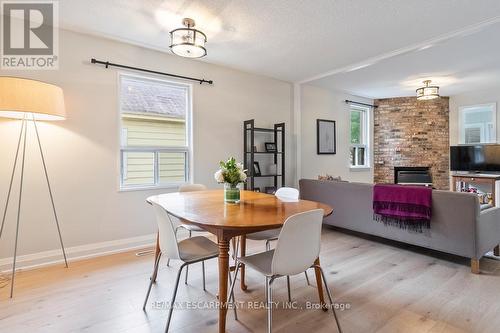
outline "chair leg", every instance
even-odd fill
[[[270,240],[268,240],[270,239],[266,240],[265,247],[266,247],[266,251],[269,251],[270,249]]]
[[[267,277],[266,275],[267,304],[267,332],[270,333],[272,332],[272,284],[274,280],[274,277]]]
[[[236,282],[237,278],[238,270],[239,272],[240,265],[238,262],[236,265],[234,279],[232,280],[230,289],[229,294],[229,303],[232,299],[233,303],[235,303],[234,290],[234,286]],[[236,307],[235,304],[233,304],[235,320],[238,320]]]
[[[291,303],[292,301],[291,297],[290,282],[290,276],[285,277],[287,278],[287,284],[288,298],[288,302]]]
[[[205,265],[203,260],[202,262],[202,274],[203,286],[203,290],[206,291],[205,273]]]
[[[186,285],[188,284],[188,280],[189,266],[186,267],[185,279],[185,283]],[[190,230],[188,230],[189,234],[189,238],[193,237],[192,236],[192,231]]]
[[[333,302],[330,290],[327,283],[326,277],[322,268],[320,267],[322,266],[316,266],[320,269],[323,280],[327,294],[329,298],[330,303],[337,326],[338,330],[339,333],[342,333],[341,327],[335,311],[335,307]]]
[[[165,332],[168,332],[171,319],[175,303],[176,296],[178,288],[180,278],[182,270],[188,264],[184,263],[179,269],[176,279],[174,291],[171,299],[169,312],[165,330]]]
[[[268,295],[268,289],[267,287],[268,279],[269,278],[265,277],[265,299],[267,303]]]
[[[307,272],[308,271],[304,271],[305,276],[307,284],[309,287],[311,285],[309,279]]]
[[[145,300],[144,301],[142,309],[145,310],[150,293],[150,292],[156,276],[157,274],[158,269],[161,256],[161,252],[160,252],[156,261],[155,264],[153,272],[150,278],[150,281],[146,296]]]

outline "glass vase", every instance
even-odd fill
[[[240,189],[236,186],[238,185],[233,185],[225,182],[224,187],[224,201],[228,203],[238,203],[240,200]]]

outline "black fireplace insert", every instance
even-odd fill
[[[432,186],[432,179],[429,167],[394,167],[394,183],[396,184],[417,185]]]

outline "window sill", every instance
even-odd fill
[[[178,189],[181,185],[190,184],[188,183],[175,183],[171,184],[167,184],[155,186],[144,186],[124,187],[120,187],[117,192],[122,192],[143,191],[148,191],[166,189]]]
[[[350,171],[356,172],[369,171],[371,170],[371,167],[369,166],[350,166]]]

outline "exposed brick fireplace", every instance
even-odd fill
[[[422,166],[429,167],[432,178],[433,186],[438,189],[449,189],[449,99],[445,97],[427,101],[419,101],[414,97],[404,97],[400,98],[380,99],[374,102],[379,107],[374,109],[374,182],[379,183],[393,183],[395,178],[394,167],[411,167]]]

